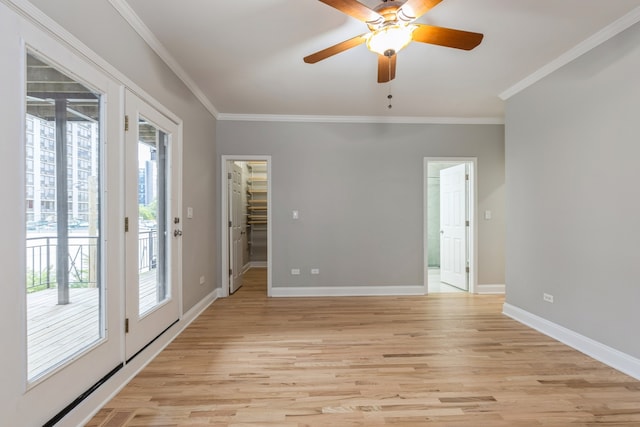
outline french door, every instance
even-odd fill
[[[126,92],[125,99],[126,122],[125,127],[125,264],[126,278],[125,305],[126,357],[128,361],[180,318],[180,284],[182,224],[180,214],[180,138],[178,125],[131,92]]]

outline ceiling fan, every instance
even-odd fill
[[[425,43],[466,50],[470,50],[479,45],[483,38],[483,34],[417,23],[413,22],[438,4],[442,0],[408,0],[404,1],[384,0],[378,5],[372,9],[356,0],[319,0],[322,2],[348,15],[366,23],[370,31],[317,52],[304,58],[305,63],[315,63],[359,45],[365,43],[368,49],[378,54],[378,83],[385,83],[395,78],[397,54],[400,50],[412,41]]]

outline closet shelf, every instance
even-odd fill
[[[268,216],[267,198],[268,188],[268,179],[266,162],[247,162],[249,175],[246,179],[246,217],[248,240],[250,243],[250,257],[258,256],[260,261],[266,260]]]

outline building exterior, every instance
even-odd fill
[[[56,167],[55,122],[45,120],[28,114],[26,120],[26,220],[33,228],[56,222]],[[68,170],[69,224],[73,226],[89,221],[91,197],[91,190],[98,175],[98,148],[99,130],[97,124],[89,121],[68,121],[67,126],[67,134]]]

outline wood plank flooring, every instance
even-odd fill
[[[449,294],[413,297],[267,298],[264,270],[252,270],[247,274],[244,286],[232,297],[216,301],[88,423],[89,427],[152,426],[378,426],[382,425],[413,426],[509,427],[526,426],[640,426],[640,382],[620,373],[501,314],[502,297]]]

